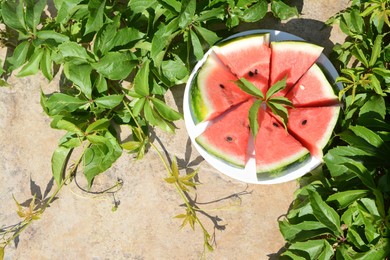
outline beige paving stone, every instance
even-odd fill
[[[6,248],[5,259],[198,259],[203,253],[203,234],[197,225],[194,232],[187,226],[180,230],[180,220],[173,217],[184,212],[181,199],[173,187],[163,181],[166,174],[156,152],[150,150],[142,161],[135,161],[131,155],[124,154],[108,172],[96,178],[94,190],[104,190],[121,178],[124,184],[114,197],[121,202],[116,212],[112,212],[113,197],[109,195],[94,198],[81,190],[73,183],[65,187],[60,193],[57,200],[46,211],[40,220],[35,222],[22,233],[16,246],[12,244]],[[201,158],[189,141],[183,121],[178,121],[176,136],[157,131],[156,135],[171,156],[176,155],[181,168],[200,168],[196,200],[210,215],[199,215],[205,226],[215,237],[215,252],[205,254],[207,259],[276,259],[276,253],[285,245],[276,221],[287,212],[297,186],[296,181],[270,186],[245,184],[220,174]],[[0,228],[17,223],[18,218],[12,196],[21,201],[31,198],[31,190],[44,192],[51,180],[51,155],[63,133],[49,128],[50,120],[43,112],[39,102],[40,87],[48,94],[56,89],[57,80],[49,84],[40,76],[21,78],[9,78],[10,88],[0,88]],[[291,1],[300,7],[302,14],[300,18],[281,23],[268,16],[263,22],[248,26],[241,26],[233,32],[256,28],[272,28],[292,33],[325,47],[325,53],[329,53],[333,44],[342,41],[344,36],[337,29],[323,28],[323,22],[329,17],[347,6],[347,0],[311,1]],[[184,86],[173,87],[169,101],[181,111]],[[83,186],[84,180],[80,175],[76,180]]]

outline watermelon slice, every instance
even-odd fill
[[[223,64],[213,52],[211,52],[204,64],[199,71],[196,77],[195,83],[191,89],[191,98],[190,103],[196,123],[212,119],[229,109],[229,108],[250,98],[250,95],[240,90],[233,81],[238,80],[236,76],[232,74],[228,68]]]
[[[310,155],[308,150],[298,141],[287,132],[283,126],[276,119],[263,109],[259,110],[258,122],[259,120],[259,130],[255,142],[255,147],[256,169],[258,175],[264,173],[275,174],[281,172],[294,165],[304,162]]]
[[[253,103],[252,98],[227,112],[213,122],[210,122],[211,124],[204,132],[195,139],[197,143],[210,153],[232,165],[243,168],[247,161],[247,150],[250,133],[248,115],[250,107]]]
[[[249,80],[265,93],[268,88],[269,66],[271,53],[271,49],[269,47],[269,33],[263,34],[253,35],[249,37],[234,39],[229,42],[219,46],[214,46],[213,49],[224,64],[239,78],[243,77]]]
[[[286,97],[293,103],[294,107],[320,106],[335,105],[339,103],[337,98],[332,87],[324,74],[321,69],[318,65],[314,64],[303,76],[296,84],[288,93]]]
[[[326,106],[324,107],[315,107],[295,108],[289,109],[289,117],[287,127],[289,132],[309,150],[311,154],[322,161],[323,153],[322,151],[328,142],[339,117],[340,106]]]
[[[309,43],[305,42],[293,41],[285,41],[281,42],[272,42],[271,45],[272,54],[271,57],[270,80],[270,86],[274,85],[276,82],[282,80],[287,74],[286,88],[278,93],[277,95],[285,95],[289,90],[302,76],[316,61],[321,54],[323,49],[322,47]]]

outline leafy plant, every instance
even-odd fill
[[[277,82],[267,90],[265,97],[260,89],[258,89],[255,85],[244,78],[240,78],[236,83],[243,91],[251,95],[256,99],[250,109],[248,117],[249,119],[251,132],[255,139],[258,132],[259,123],[258,122],[258,117],[259,109],[263,103],[272,111],[274,115],[278,116],[286,130],[287,128],[288,116],[288,112],[287,107],[291,107],[293,106],[292,102],[285,97],[281,96],[273,96],[278,92],[286,88],[286,82],[287,76],[281,80]]]
[[[207,1],[185,0],[132,0],[128,1],[106,0],[94,0],[52,1],[57,14],[45,14],[46,0],[1,1],[0,19],[7,27],[3,40],[8,45],[14,45],[13,54],[5,60],[3,75],[14,73],[19,77],[31,76],[41,72],[48,81],[60,78],[59,92],[47,93],[43,87],[41,94],[41,104],[44,111],[52,119],[50,127],[66,131],[52,157],[52,172],[59,189],[80,170],[87,180],[88,188],[92,187],[94,178],[111,167],[124,150],[135,154],[136,159],[141,159],[150,147],[158,151],[157,147],[151,142],[150,133],[156,127],[170,133],[175,133],[174,121],[182,119],[182,115],[165,102],[165,95],[170,88],[185,83],[195,62],[203,56],[205,50],[219,40],[220,36],[213,30],[213,26],[226,25],[223,30],[230,29],[242,22],[254,22],[262,19],[269,9],[276,17],[284,19],[297,15],[297,10],[280,0],[261,1],[247,0],[215,0]],[[189,202],[186,196],[187,189],[194,186],[193,178],[197,171],[187,176],[180,176],[174,159],[170,168],[159,152],[168,174],[166,181],[173,184],[187,205],[186,214],[177,216],[194,228],[194,224],[199,224],[204,233],[205,247],[211,249],[210,236],[195,213],[201,210]],[[118,127],[128,127],[131,132],[130,140],[122,144],[117,132]],[[0,254],[4,254],[4,248],[21,232],[17,232],[0,245]],[[75,154],[81,154],[74,166],[68,167],[68,161]],[[26,226],[34,219],[30,217]],[[6,234],[16,231],[12,229]],[[37,211],[43,213],[42,208]],[[28,214],[35,214],[34,210]]]
[[[296,197],[286,217],[279,222],[280,230],[287,242],[286,251],[282,254],[284,258],[302,259],[387,259],[390,254],[390,176],[388,159],[390,155],[389,122],[389,66],[388,51],[390,47],[387,36],[390,28],[388,20],[390,1],[352,1],[351,6],[330,19],[329,24],[338,23],[342,31],[348,36],[343,44],[336,45],[333,50],[342,74],[337,80],[346,86],[339,94],[344,103],[343,116],[340,129],[333,141],[332,147],[324,157],[325,166],[300,180],[301,187],[296,193]]]

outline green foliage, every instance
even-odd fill
[[[296,197],[286,217],[279,221],[280,230],[287,242],[286,251],[282,254],[284,258],[299,259],[385,259],[390,256],[390,170],[390,164],[388,159],[390,155],[390,115],[388,94],[389,90],[389,61],[387,52],[389,48],[388,33],[390,28],[388,20],[390,1],[352,1],[351,6],[330,19],[329,23],[338,23],[342,31],[348,36],[344,43],[334,46],[334,52],[342,74],[337,80],[346,86],[340,93],[344,106],[340,129],[333,141],[332,145],[324,157],[325,166],[300,179],[301,187],[296,193]]]
[[[49,81],[58,78],[62,78],[59,92],[45,94],[43,89],[41,95],[41,104],[44,111],[52,120],[51,127],[65,132],[52,156],[52,171],[54,179],[60,187],[75,174],[76,169],[83,171],[90,189],[95,177],[109,168],[121,155],[124,150],[135,154],[136,159],[141,159],[150,145],[150,128],[157,127],[170,133],[176,132],[174,122],[183,118],[181,114],[169,106],[165,101],[165,94],[172,87],[186,83],[195,62],[203,57],[205,50],[220,40],[220,36],[210,28],[218,24],[230,29],[242,22],[256,22],[263,18],[270,8],[274,16],[285,19],[298,14],[296,8],[288,6],[280,0],[267,1],[227,0],[198,1],[194,0],[135,0],[125,1],[91,0],[55,0],[49,4],[54,4],[55,12],[48,16],[44,14],[47,0],[0,1],[0,19],[15,38],[16,45],[11,56],[6,59],[6,71],[0,70],[1,74],[9,74],[16,70],[18,77],[32,76],[40,72]],[[179,191],[186,192],[192,177],[179,178],[176,171],[171,168],[167,182],[178,184]],[[131,132],[130,140],[122,144],[116,131],[118,127],[128,127]],[[80,156],[73,168],[67,169],[67,162],[75,150]],[[204,228],[205,248],[213,249],[209,243],[210,236]],[[196,220],[195,210],[189,207],[189,214]],[[0,243],[0,253],[3,254],[4,248]]]

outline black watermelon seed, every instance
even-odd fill
[[[273,122],[273,126],[275,127],[279,127],[279,125],[277,123]]]
[[[301,122],[302,125],[306,125],[307,124],[307,120],[306,119]]]
[[[229,136],[228,136],[224,139],[228,142],[232,142],[233,140],[233,138]]]
[[[219,87],[223,89],[226,87],[222,84],[219,84]]]
[[[258,74],[258,70],[256,68],[254,73],[257,74]]]
[[[254,72],[250,71],[248,72],[250,73],[248,73],[250,77],[253,77],[254,76]]]

